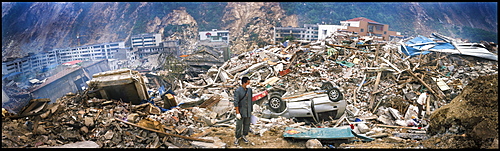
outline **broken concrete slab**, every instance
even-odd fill
[[[145,82],[142,76],[137,73],[139,72],[134,70],[128,69],[118,69],[118,70],[103,72],[94,74],[92,80],[88,81],[86,85],[96,85],[96,88],[101,90],[98,91],[101,98],[106,99],[122,100],[125,102],[132,102],[132,104],[140,104],[141,101],[149,99],[149,94],[148,96],[146,85],[145,87]]]
[[[215,142],[211,143],[204,142],[198,141],[192,141],[191,143],[194,147],[199,148],[226,148],[226,143],[222,142],[222,140],[220,138],[216,137],[199,137],[202,139],[212,140]]]

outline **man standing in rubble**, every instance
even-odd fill
[[[418,118],[421,119],[423,118],[422,112],[425,104],[426,104],[427,94],[428,96],[428,91],[423,91],[425,92],[421,93],[417,100],[417,106],[419,111],[418,112]]]
[[[237,120],[236,121],[236,127],[235,136],[236,138],[234,143],[237,145],[239,144],[239,140],[241,139],[246,143],[250,142],[247,140],[246,136],[248,134],[250,127],[251,118],[251,114],[253,109],[252,102],[252,90],[251,88],[247,88],[250,83],[250,79],[247,77],[243,77],[241,80],[241,87],[237,88],[234,93],[234,105],[236,113]]]

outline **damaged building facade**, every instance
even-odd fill
[[[53,104],[58,98],[59,98],[65,95],[70,92],[73,93],[77,93],[84,90],[84,88],[89,86],[85,83],[91,79],[92,74],[98,73],[110,70],[108,65],[107,60],[100,60],[102,61],[87,62],[92,64],[90,64],[76,67],[72,68],[68,68],[48,78],[44,83],[40,85],[36,88],[31,91],[32,98],[49,98]]]
[[[343,21],[340,21],[340,25],[331,25],[309,24],[304,24],[304,27],[275,27],[273,31],[274,35],[274,39],[276,42],[283,41],[287,38],[293,37],[297,39],[310,41],[323,40],[330,36],[335,32],[344,31],[349,32],[356,33],[360,36],[371,36],[380,40],[385,41],[389,41],[391,37],[403,37],[399,32],[393,31],[389,31],[389,25],[380,23],[363,17],[355,18]]]
[[[221,30],[213,29],[210,31],[200,31],[199,34],[199,40],[202,41],[218,42],[222,42],[229,43],[230,35],[228,30]]]

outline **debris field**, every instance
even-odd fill
[[[179,89],[166,91],[155,88],[148,89],[150,98],[136,102],[111,98],[112,93],[107,94],[108,98],[94,94],[102,90],[91,83],[85,91],[74,94],[70,93],[53,103],[46,99],[33,99],[17,114],[2,111],[2,147],[7,148],[316,148],[373,149],[377,148],[440,149],[471,148],[498,149],[498,66],[497,61],[466,55],[438,52],[409,56],[402,52],[406,38],[399,41],[378,41],[374,38],[350,33],[336,33],[323,41],[304,41],[300,40],[288,41],[279,45],[270,45],[234,56],[219,67],[214,66],[196,77],[188,77],[180,82]],[[292,118],[278,117],[271,118],[262,116],[269,112],[268,91],[273,88],[286,90],[285,96],[297,95],[320,90],[324,82],[329,82],[342,92],[343,98],[348,104],[342,118],[319,121],[299,121]],[[249,145],[241,142],[239,146],[234,145],[235,116],[233,104],[233,94],[243,76],[250,77],[255,100]],[[347,139],[296,139],[284,137],[286,127],[295,128],[350,128],[358,137]],[[422,118],[418,118],[417,98],[425,91],[429,92]],[[150,85],[155,80],[145,76],[142,72],[140,83]],[[168,74],[168,71],[156,71],[157,76]],[[487,47],[490,52],[497,53],[497,47]],[[363,141],[363,137],[371,138],[371,141]]]

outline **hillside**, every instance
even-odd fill
[[[469,3],[374,3],[360,2],[294,3],[262,2],[248,3],[230,2],[87,2],[2,2],[2,59],[25,56],[30,52],[36,53],[47,50],[108,42],[125,41],[132,35],[141,33],[152,32],[162,33],[166,40],[174,35],[189,41],[184,44],[191,45],[196,42],[197,32],[214,29],[230,30],[232,34],[231,43],[231,50],[238,52],[248,51],[268,43],[271,36],[270,28],[274,26],[301,26],[305,24],[339,24],[339,21],[359,17],[366,17],[381,23],[390,24],[390,30],[397,31],[409,36],[416,35],[428,35],[432,32],[437,32],[454,37],[462,38],[477,42],[481,40],[497,42],[497,12],[497,3],[483,3],[479,2]]]

